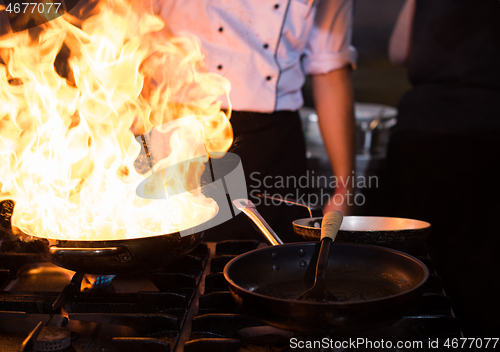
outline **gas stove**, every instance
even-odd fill
[[[38,254],[29,249],[29,244],[5,238],[0,249],[0,351],[72,351],[76,352],[111,351],[235,351],[297,351],[298,342],[323,340],[327,337],[302,336],[270,327],[241,311],[231,297],[222,271],[226,263],[238,255],[265,245],[256,241],[238,240],[213,243],[202,243],[189,254],[173,264],[150,273],[97,277],[74,273],[47,262]],[[421,341],[425,345],[431,341],[442,342],[449,338],[461,337],[459,321],[454,317],[449,299],[443,292],[440,278],[435,273],[432,260],[425,256],[418,258],[426,263],[432,274],[419,303],[403,318],[392,326],[350,336],[328,337],[332,347],[321,349],[336,351],[367,350],[350,346],[336,348],[333,341],[364,339],[368,341]],[[385,350],[404,351],[404,347]],[[304,345],[303,350],[318,350]]]

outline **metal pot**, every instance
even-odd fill
[[[389,139],[390,128],[396,124],[397,109],[393,107],[385,105],[365,103],[355,103],[356,134],[356,154],[368,154],[381,156],[385,157],[387,146]]]
[[[355,136],[355,164],[356,176],[358,180],[367,182],[368,178],[378,175],[386,157],[388,143],[392,127],[396,124],[397,109],[386,105],[356,102],[354,106],[355,110],[355,121],[356,125]],[[300,114],[307,146],[307,157],[314,160],[314,170],[318,175],[323,174],[327,176],[331,176],[331,170],[327,153],[325,149],[318,122],[318,117],[314,109],[305,107],[299,110]]]
[[[393,107],[386,105],[355,102],[355,109],[356,135],[356,154],[362,154],[381,155],[385,156],[390,130],[396,123],[397,109]],[[317,146],[323,146],[323,142],[318,123],[318,118],[314,109],[305,107],[300,110],[301,119],[303,126],[304,132],[311,157],[326,158],[326,153]]]

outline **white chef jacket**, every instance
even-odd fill
[[[307,0],[159,0],[155,4],[155,9],[174,33],[188,32],[199,37],[209,70],[220,74],[228,78],[231,84],[230,101],[234,110],[260,112],[267,113],[282,110],[298,110],[303,104],[301,89],[304,83],[306,74],[322,74],[348,65],[355,66],[357,52],[351,45],[352,19],[354,0],[315,0],[309,14]],[[221,97],[224,109],[229,107],[225,97]]]

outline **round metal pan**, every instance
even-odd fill
[[[345,216],[341,227],[336,238],[336,242],[345,242],[377,245],[398,250],[412,254],[417,252],[422,249],[429,234],[431,226],[428,222],[418,220],[402,218],[388,217],[356,216]],[[322,217],[308,218],[296,220],[293,223],[294,230],[299,240],[306,241],[318,241],[320,238]]]
[[[179,232],[143,238],[98,241],[82,240],[57,240],[25,235],[27,237],[26,241],[31,244],[33,248],[51,262],[67,269],[88,274],[109,275],[124,274],[149,271],[167,265],[181,257],[196,247],[203,240],[205,232],[201,230],[209,227],[205,225],[221,213],[217,213],[206,223],[194,227],[182,232],[182,237]],[[12,201],[0,202],[0,234],[4,233],[12,236],[10,220],[14,205]]]
[[[115,275],[149,271],[166,265],[192,250],[201,242],[205,233],[201,231],[187,236],[181,236],[178,232],[164,235],[143,238],[119,240],[101,241],[49,240],[37,237],[33,244],[38,250],[49,261],[57,265],[73,271],[99,275]]]
[[[298,296],[314,285],[315,265],[319,251],[319,243],[310,242],[281,245],[251,251],[234,259],[225,266],[224,275],[229,284],[232,297],[244,311],[277,328],[310,334],[341,333],[368,330],[397,322],[418,300],[430,273],[423,263],[407,254],[383,247],[355,244],[332,244],[328,266],[327,287],[339,300],[338,302],[312,302],[295,300]]]
[[[201,229],[207,228],[205,223],[184,231],[182,235],[178,232],[163,235],[132,239],[109,240],[105,241],[73,240],[52,240],[30,236],[33,240],[33,246],[50,262],[67,269],[88,274],[107,275],[125,274],[150,271],[169,264],[195,248],[202,240],[205,234]]]
[[[339,300],[334,302],[316,302],[296,300],[302,293],[312,287],[315,277],[315,268],[320,246],[319,242],[284,244],[258,213],[251,201],[239,199],[232,202],[256,224],[272,247],[254,250],[233,259],[224,267],[224,275],[229,284],[231,294],[239,306],[246,312],[273,326],[283,329],[309,334],[343,333],[373,329],[396,322],[418,301],[430,273],[424,263],[406,253],[378,246],[346,243],[333,243],[330,251],[326,281],[326,286]]]

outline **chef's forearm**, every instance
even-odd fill
[[[334,173],[341,186],[344,182],[352,186],[352,181],[354,166],[354,123],[353,94],[350,74],[351,68],[347,65],[346,67],[332,71],[326,74],[316,75],[312,76],[314,102],[326,150]]]

